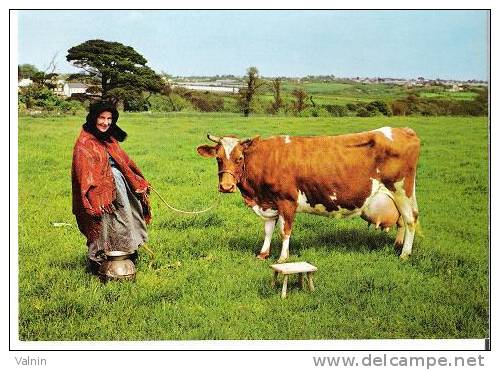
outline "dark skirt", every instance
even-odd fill
[[[94,241],[88,245],[88,259],[99,262],[103,260],[102,255],[103,253],[116,250],[120,251],[135,252],[139,246],[147,242],[148,239],[146,225],[143,215],[143,210],[140,202],[138,198],[126,181],[123,175],[117,167],[113,165],[112,170],[116,187],[116,199],[113,204],[115,205],[116,211],[112,214],[105,213],[102,217],[102,227],[99,237]]]

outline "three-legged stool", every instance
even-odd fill
[[[285,299],[287,291],[288,275],[295,274],[299,274],[299,283],[302,289],[304,285],[303,282],[305,272],[307,274],[307,278],[309,289],[310,291],[314,291],[314,287],[312,275],[313,272],[317,271],[316,267],[306,262],[294,262],[292,263],[274,264],[270,266],[274,271],[272,283],[272,287],[276,286],[277,277],[280,272],[283,276],[283,281],[282,292],[281,297]]]

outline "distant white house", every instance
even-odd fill
[[[71,95],[76,93],[80,94],[84,94],[88,88],[89,86],[83,83],[77,82],[68,82],[64,84],[63,89],[64,96],[71,97]]]
[[[62,79],[57,79],[59,80],[55,81],[55,86],[53,89],[54,93],[60,96],[64,96],[65,95],[64,90],[64,86],[66,82]]]
[[[18,87],[25,87],[29,86],[34,82],[30,79],[28,78],[26,79],[22,79],[19,81],[18,82]]]
[[[448,91],[453,92],[463,91],[464,90],[463,87],[462,87],[457,84],[453,84],[451,88],[449,89],[448,90]]]

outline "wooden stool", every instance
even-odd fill
[[[275,287],[277,279],[278,274],[280,273],[284,275],[283,282],[281,298],[285,298],[286,296],[288,279],[288,275],[295,274],[299,274],[299,283],[301,288],[303,288],[303,283],[304,273],[307,273],[307,278],[308,284],[310,291],[314,291],[314,286],[312,276],[313,272],[317,271],[316,267],[306,262],[294,262],[292,263],[274,264],[270,266],[274,271],[272,283],[271,287]]]

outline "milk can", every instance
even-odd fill
[[[133,253],[128,252],[124,251],[110,251],[105,253],[105,260],[101,264],[98,271],[101,280],[105,282],[111,280],[134,280],[136,273],[136,269],[134,264],[130,258],[132,257]]]

